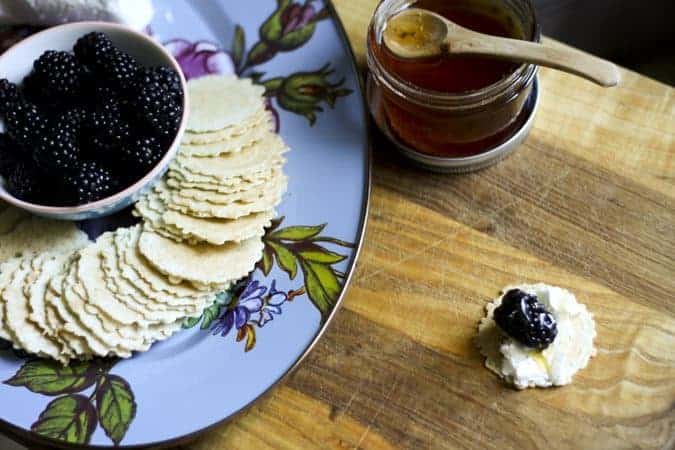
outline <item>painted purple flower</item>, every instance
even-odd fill
[[[212,333],[216,335],[226,336],[233,328],[239,330],[247,325],[251,321],[262,327],[269,321],[273,320],[273,316],[281,314],[281,305],[287,301],[288,297],[285,293],[277,290],[275,281],[273,281],[269,289],[265,286],[261,286],[258,281],[252,280],[246,286],[240,295],[237,302],[226,310],[211,329]]]
[[[286,35],[303,27],[310,23],[316,15],[316,10],[311,3],[306,3],[304,6],[297,3],[293,3],[281,11],[282,35]]]
[[[303,4],[290,0],[277,0],[278,7],[260,28],[260,41],[253,46],[248,56],[247,67],[258,65],[270,60],[279,52],[286,52],[294,50],[306,44],[314,34],[317,22],[328,17],[329,13],[327,8],[317,11],[312,0],[306,0]]]
[[[272,321],[275,315],[281,315],[282,311],[281,307],[288,299],[288,295],[285,293],[276,289],[276,282],[274,279],[269,289],[269,292],[261,309],[259,315],[257,322],[258,326],[263,327],[267,322]]]
[[[225,75],[236,74],[236,69],[233,60],[230,54],[213,43],[204,41],[192,43],[188,41],[180,39],[176,39],[165,43],[165,46],[176,59],[182,69],[187,80],[213,74]]]

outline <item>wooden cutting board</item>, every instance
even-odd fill
[[[436,175],[415,169],[397,158],[391,145],[375,133],[373,185],[369,226],[358,271],[339,315],[304,364],[287,382],[237,420],[184,447],[197,450],[248,448],[586,448],[675,448],[675,98],[673,89],[624,69],[622,86],[608,91],[568,75],[541,70],[542,100],[536,125],[527,142],[509,159],[483,172],[460,176]],[[515,392],[486,370],[472,340],[485,305],[505,284],[539,281],[571,289],[594,312],[598,328],[598,354],[569,387]],[[372,0],[335,0],[359,60],[363,61],[367,25],[376,2]]]

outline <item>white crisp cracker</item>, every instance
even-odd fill
[[[278,164],[282,159],[282,155],[289,150],[279,135],[271,133],[245,151],[211,157],[198,158],[178,155],[172,163],[171,167],[191,173],[211,177],[217,180],[264,171]]]
[[[179,149],[179,154],[188,156],[199,157],[210,157],[228,153],[235,153],[246,149],[272,131],[272,124],[268,121],[262,121],[258,123],[254,122],[251,128],[238,135],[233,135],[226,139],[202,144],[182,144]]]
[[[89,334],[95,336],[109,348],[111,353],[120,356],[129,354],[133,351],[146,351],[150,347],[140,335],[135,339],[123,338],[119,333],[107,331],[103,326],[101,318],[97,315],[89,313],[85,307],[84,294],[77,278],[77,266],[80,261],[74,261],[73,266],[64,280],[63,284],[62,295],[63,303],[72,314],[74,314]]]
[[[226,284],[244,277],[252,270],[262,254],[263,244],[260,238],[254,238],[238,243],[229,243],[222,246],[203,244],[192,246],[180,244],[151,232],[144,231],[139,240],[139,250],[156,269],[175,280],[184,280],[202,285]]]
[[[184,176],[174,173],[165,180],[167,186],[177,190],[184,189],[196,189],[204,191],[210,191],[228,194],[247,190],[265,183],[278,176],[281,171],[281,167],[275,167],[268,170],[257,173],[258,176],[245,178],[239,177],[234,177],[227,179],[225,183],[219,183],[218,180],[212,179],[212,181],[195,181],[187,180]]]
[[[143,229],[139,226],[131,228],[132,238],[135,244],[127,246],[123,256],[124,265],[134,271],[135,276],[127,278],[133,283],[144,283],[141,289],[143,292],[152,291],[156,293],[160,293],[164,292],[172,295],[178,301],[192,301],[187,299],[192,299],[196,297],[201,297],[205,294],[204,290],[187,284],[176,284],[168,282],[165,276],[160,273],[140,252],[137,244]]]
[[[42,330],[29,320],[28,300],[24,294],[23,287],[24,281],[31,269],[29,260],[24,260],[20,266],[15,272],[12,281],[2,294],[5,305],[5,323],[12,336],[15,345],[30,354],[34,354],[40,357],[48,357],[67,364],[70,359],[64,353],[60,344],[44,335]]]
[[[164,314],[153,314],[149,311],[144,313],[132,308],[108,288],[105,277],[105,273],[102,266],[102,252],[113,247],[113,233],[105,233],[99,237],[95,245],[91,245],[80,252],[77,276],[86,294],[86,304],[94,306],[103,313],[98,316],[102,322],[103,327],[110,331],[124,328],[124,326],[146,328],[159,323],[173,323],[181,317],[172,317],[167,319]],[[89,312],[96,313],[92,308],[87,308]],[[112,263],[116,266],[116,262]]]
[[[88,242],[87,235],[76,227],[76,225],[72,222],[45,219],[33,215],[30,219],[24,220],[9,233],[0,237],[0,261],[4,261],[10,258],[19,256],[28,257],[46,251],[55,252],[65,252],[79,248]]]
[[[270,113],[262,108],[250,118],[240,123],[218,131],[203,133],[194,133],[187,129],[181,141],[182,145],[198,145],[215,143],[238,138],[248,133],[253,129],[270,123]]]
[[[188,189],[172,190],[174,198],[184,200],[188,203],[182,203],[179,201],[176,203],[189,206],[189,203],[194,200],[201,202],[206,202],[218,205],[226,205],[234,203],[250,203],[258,201],[262,198],[268,197],[274,194],[287,185],[287,178],[280,172],[275,178],[271,179],[266,183],[247,190],[229,193],[224,193],[209,191],[203,191],[196,189]]]
[[[179,229],[181,234],[191,237],[197,241],[209,243],[215,245],[222,245],[228,242],[239,242],[254,237],[264,236],[265,228],[269,226],[274,216],[274,211],[267,211],[244,216],[237,220],[200,218],[190,216],[177,211],[167,210],[162,216],[164,223],[172,225]]]
[[[274,189],[265,192],[263,196],[252,202],[248,203],[242,203],[238,202],[225,205],[218,205],[210,202],[191,200],[182,198],[167,192],[160,195],[168,208],[191,216],[203,218],[237,219],[255,213],[272,210],[279,204],[286,189],[285,182]]]
[[[119,262],[115,248],[112,244],[110,246],[106,246],[101,249],[102,265],[105,274],[106,284],[113,294],[129,308],[141,314],[150,321],[158,323],[173,323],[189,315],[195,315],[212,302],[211,296],[194,299],[194,304],[189,307],[179,305],[174,307],[166,303],[160,304],[143,297],[136,287],[122,277],[119,268]]]
[[[14,273],[19,267],[21,263],[21,259],[15,258],[0,264],[0,338],[9,341],[13,340],[9,330],[5,324],[5,301],[3,300],[1,295],[11,282],[13,278]]]
[[[188,93],[190,100],[190,109],[187,129],[193,132],[209,132],[222,130],[242,122],[254,115],[264,104],[263,95],[265,90],[263,86],[254,85],[250,79],[240,79],[234,76],[225,76],[213,75],[191,80],[188,84]]]
[[[26,211],[9,205],[4,202],[3,208],[0,212],[0,235],[5,235],[10,233],[24,220],[30,218],[30,214]]]

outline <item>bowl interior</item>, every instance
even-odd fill
[[[20,42],[0,56],[0,78],[6,78],[10,81],[19,84],[31,71],[35,60],[48,50],[71,51],[77,39],[90,32],[97,31],[106,33],[115,45],[135,58],[144,66],[166,66],[174,68],[180,73],[180,68],[171,55],[158,43],[146,36],[120,25],[101,22],[80,22],[53,27],[29,37]],[[90,204],[73,207],[52,207],[32,204],[16,199],[4,189],[4,183],[0,183],[0,197],[10,203],[39,215],[72,220],[87,217],[106,215],[131,203],[130,197],[134,196],[148,184],[157,179],[166,168],[175,153],[185,125],[187,110],[187,100],[185,100],[181,126],[175,141],[164,157],[152,171],[133,185],[112,196]],[[0,131],[4,131],[4,125],[0,119]],[[184,92],[185,94],[185,81],[181,76]],[[93,215],[84,213],[93,211]],[[122,201],[126,205],[120,206]]]

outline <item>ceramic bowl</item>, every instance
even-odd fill
[[[141,179],[112,196],[91,203],[70,207],[47,206],[25,202],[14,197],[4,188],[4,182],[0,184],[0,198],[6,202],[40,216],[64,220],[81,220],[99,218],[123,209],[139,199],[150,187],[162,177],[176,153],[185,130],[189,107],[185,80],[177,62],[160,44],[148,36],[121,25],[102,22],[80,22],[53,27],[36,34],[20,42],[0,56],[0,78],[5,78],[15,83],[19,83],[30,73],[34,61],[46,50],[71,51],[77,39],[90,32],[97,31],[106,33],[117,47],[133,56],[144,66],[164,66],[171,67],[179,73],[184,94],[184,111],[178,133],[162,160],[148,173]]]

